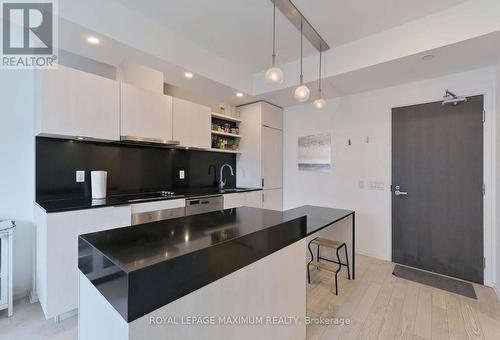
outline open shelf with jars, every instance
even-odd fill
[[[239,142],[242,137],[239,131],[239,124],[242,122],[239,118],[218,113],[212,113],[211,118],[211,147],[212,151],[235,153],[239,153]]]

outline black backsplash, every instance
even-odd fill
[[[113,143],[105,143],[56,139],[50,138],[36,137],[36,201],[59,199],[85,198],[89,196],[90,170],[104,170],[108,172],[108,195],[148,192],[215,186],[214,179],[214,169],[209,173],[209,165],[215,165],[217,172],[217,180],[220,166],[225,163],[231,164],[236,171],[236,155],[216,152],[136,146]],[[76,183],[75,170],[86,170],[86,183]],[[236,176],[228,176],[227,187],[235,186]],[[178,179],[178,174],[181,169],[185,170],[185,180]]]

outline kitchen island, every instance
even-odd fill
[[[80,292],[79,297],[79,339],[215,339],[227,338],[240,339],[305,339],[307,239],[328,228],[335,228],[335,223],[350,218],[352,222],[351,258],[353,279],[355,274],[354,253],[354,211],[308,206],[282,212],[246,207],[225,210],[82,235],[79,239]]]

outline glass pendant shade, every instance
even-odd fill
[[[317,109],[322,109],[326,104],[325,100],[320,97],[316,99],[313,104]]]
[[[297,87],[294,94],[295,99],[300,102],[304,102],[308,100],[310,96],[310,92],[309,88],[305,85],[304,86],[303,82],[302,80],[300,86]]]
[[[284,78],[282,70],[277,67],[273,66],[267,70],[265,75],[266,83],[270,85],[275,86],[280,84],[283,82]]]

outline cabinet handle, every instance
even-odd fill
[[[262,178],[262,187],[264,187],[264,178]]]

